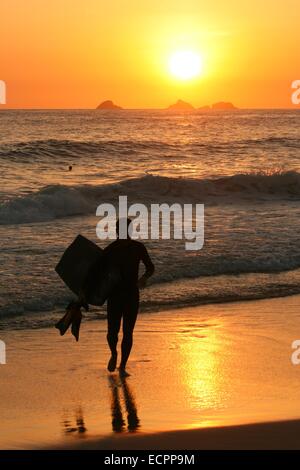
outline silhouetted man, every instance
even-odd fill
[[[119,281],[113,287],[107,300],[107,316],[108,326],[107,339],[111,352],[111,356],[107,368],[111,373],[116,369],[117,359],[117,350],[118,336],[120,329],[122,319],[123,321],[123,335],[121,347],[121,359],[119,367],[119,374],[124,377],[128,375],[126,371],[126,365],[131,351],[133,340],[133,332],[139,308],[139,289],[145,287],[148,278],[154,274],[154,267],[146,248],[141,242],[131,239],[129,233],[130,219],[123,219],[125,226],[125,236],[127,231],[127,238],[123,239],[119,238],[119,228],[120,222],[118,221],[116,225],[117,239],[105,248],[101,262],[101,264],[106,256],[108,264],[115,268],[119,275]],[[79,296],[78,306],[83,306],[87,309],[86,293],[90,289],[97,289],[97,273],[98,265],[97,260],[89,273]],[[146,269],[143,275],[139,279],[139,266],[142,261]]]
[[[121,324],[121,320],[123,320],[123,337],[121,347],[121,360],[119,368],[119,372],[121,376],[129,375],[126,371],[126,365],[131,351],[133,340],[133,332],[139,308],[139,289],[145,287],[148,278],[154,274],[154,267],[146,248],[141,242],[131,239],[128,230],[131,220],[127,218],[127,229],[128,239],[119,239],[119,220],[117,223],[116,229],[118,238],[113,242],[104,250],[104,255],[109,256],[109,262],[118,267],[121,276],[121,280],[114,288],[107,301],[107,314],[108,326],[107,339],[111,352],[111,357],[108,363],[108,369],[111,373],[116,369],[117,359],[117,349],[118,335]],[[139,279],[139,266],[142,261],[146,269],[143,275]]]

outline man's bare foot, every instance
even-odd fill
[[[112,355],[108,363],[108,364],[107,368],[109,372],[114,372],[116,368],[117,360],[117,354],[113,354],[115,355]]]
[[[130,374],[124,369],[126,368],[121,368],[120,366],[119,371],[119,375],[121,378],[125,378],[130,376]]]

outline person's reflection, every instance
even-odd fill
[[[83,415],[83,412],[81,407],[79,407],[76,412],[75,417],[75,426],[73,426],[71,421],[66,419],[63,422],[64,431],[66,434],[73,433],[84,434],[87,430],[85,426]]]
[[[120,390],[122,391],[127,415],[127,428],[129,432],[133,432],[137,430],[140,426],[140,421],[137,414],[137,410],[134,398],[125,377],[123,378],[118,378],[112,375],[109,379],[111,391],[111,402],[112,424],[112,428],[114,432],[119,433],[125,431],[125,421],[123,417],[119,392]]]
[[[112,424],[112,428],[114,432],[122,432],[125,425],[125,422],[123,418],[120,402],[118,385],[115,377],[111,376],[109,378],[111,389],[111,402]]]

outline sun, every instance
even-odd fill
[[[201,75],[203,66],[202,59],[199,53],[187,50],[182,51],[178,51],[172,54],[169,59],[169,69],[172,75],[179,79],[184,80],[188,80],[196,77]]]

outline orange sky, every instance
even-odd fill
[[[7,87],[7,108],[94,108],[103,100],[110,99],[122,106],[132,108],[150,108],[165,107],[179,98],[189,101],[196,107],[221,100],[231,101],[239,107],[293,107],[291,100],[291,81],[300,79],[299,0],[210,0],[94,0],[1,0],[0,55],[1,59],[0,80],[5,80]],[[184,48],[199,52],[203,58],[204,66],[203,75],[190,81],[183,82],[171,76],[167,67],[168,59],[173,52]]]

